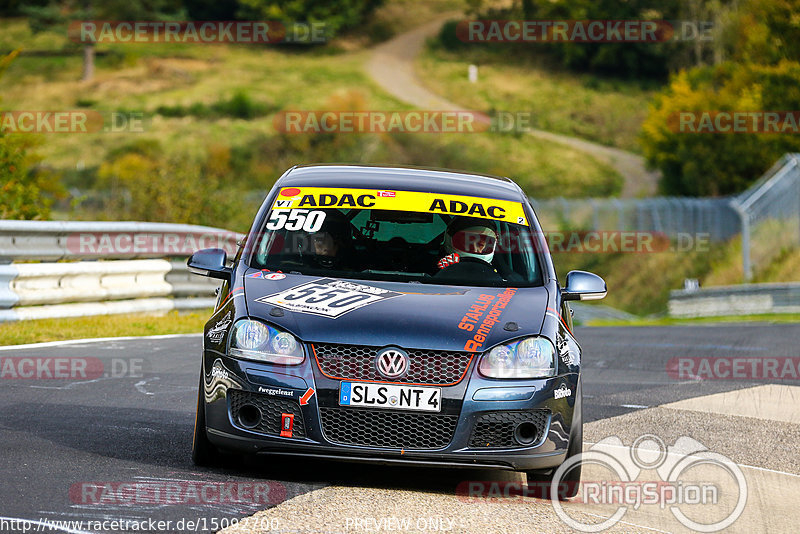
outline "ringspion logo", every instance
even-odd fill
[[[551,480],[531,481],[527,484],[507,481],[464,481],[456,487],[457,498],[464,503],[490,502],[528,504],[531,498],[550,499],[555,512],[564,523],[579,532],[601,532],[619,523],[629,511],[668,510],[681,525],[698,532],[717,532],[731,526],[741,515],[747,502],[748,490],[747,482],[740,467],[724,455],[711,451],[697,440],[686,436],[679,437],[672,446],[667,446],[660,437],[650,434],[637,437],[630,446],[625,446],[620,438],[612,436],[592,445],[589,449],[568,459],[554,471]],[[580,482],[570,480],[569,473],[579,466],[582,472]],[[567,495],[573,495],[567,507],[561,502]],[[586,514],[588,506],[596,507],[597,514]],[[598,518],[596,522],[586,522],[589,517]],[[580,515],[569,515],[576,510]]]

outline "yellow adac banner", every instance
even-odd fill
[[[320,187],[290,187],[281,189],[272,207],[276,209],[352,208],[436,213],[452,215],[462,215],[525,225],[527,221],[521,202],[478,197],[435,193],[392,190],[362,189]]]

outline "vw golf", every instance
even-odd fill
[[[539,223],[523,191],[509,179],[450,171],[410,168],[332,165],[294,166],[271,189],[232,262],[220,248],[197,251],[187,262],[193,272],[223,280],[214,314],[206,325],[194,432],[193,459],[198,465],[212,464],[221,451],[397,464],[511,469],[545,477],[582,448],[581,350],[573,335],[569,301],[600,299],[607,293],[604,280],[588,272],[572,271],[560,285]],[[565,479],[576,483],[581,474],[577,467]]]

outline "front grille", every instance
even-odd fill
[[[315,344],[313,346],[319,368],[324,375],[337,380],[355,380],[386,381],[387,379],[378,373],[375,364],[377,353],[383,347],[355,345],[329,344]],[[414,349],[408,349],[409,367],[404,376],[392,381],[413,384],[452,385],[461,380],[465,374],[473,357],[473,353]]]
[[[346,409],[340,408],[320,408],[323,432],[329,441],[342,444],[403,449],[438,449],[446,447],[451,441],[458,421],[458,415],[403,413],[379,410]]]
[[[228,389],[227,394],[230,401],[229,407],[232,420],[236,425],[251,431],[272,435],[279,435],[281,430],[281,413],[294,414],[292,437],[306,437],[302,414],[298,401],[279,398],[233,389]],[[241,425],[239,418],[239,412],[245,405],[253,405],[259,409],[261,417],[257,425],[248,428]]]
[[[541,441],[549,419],[550,410],[534,410],[532,411],[502,411],[487,413],[480,416],[475,423],[470,440],[469,446],[475,448],[501,448],[531,446]],[[515,438],[515,430],[521,423],[531,423],[535,428],[532,433],[528,432],[522,442]],[[531,430],[530,426],[525,430]]]

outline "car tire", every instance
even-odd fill
[[[573,416],[573,422],[570,434],[570,438],[565,462],[576,456],[582,452],[583,441],[582,400],[581,383],[579,379],[576,391],[576,401]],[[560,487],[558,491],[558,500],[564,500],[575,497],[578,493],[580,484],[582,467],[581,463],[577,463],[561,479],[561,483],[566,483],[566,487]],[[535,482],[540,483],[550,481],[559,467],[555,467],[552,471],[549,476],[543,477],[540,471],[535,471],[527,472],[528,484]]]
[[[205,413],[205,405],[203,393],[203,379],[201,370],[200,382],[198,388],[198,395],[192,447],[192,461],[196,466],[207,467],[216,465],[218,458],[218,451],[208,439],[207,435]]]

